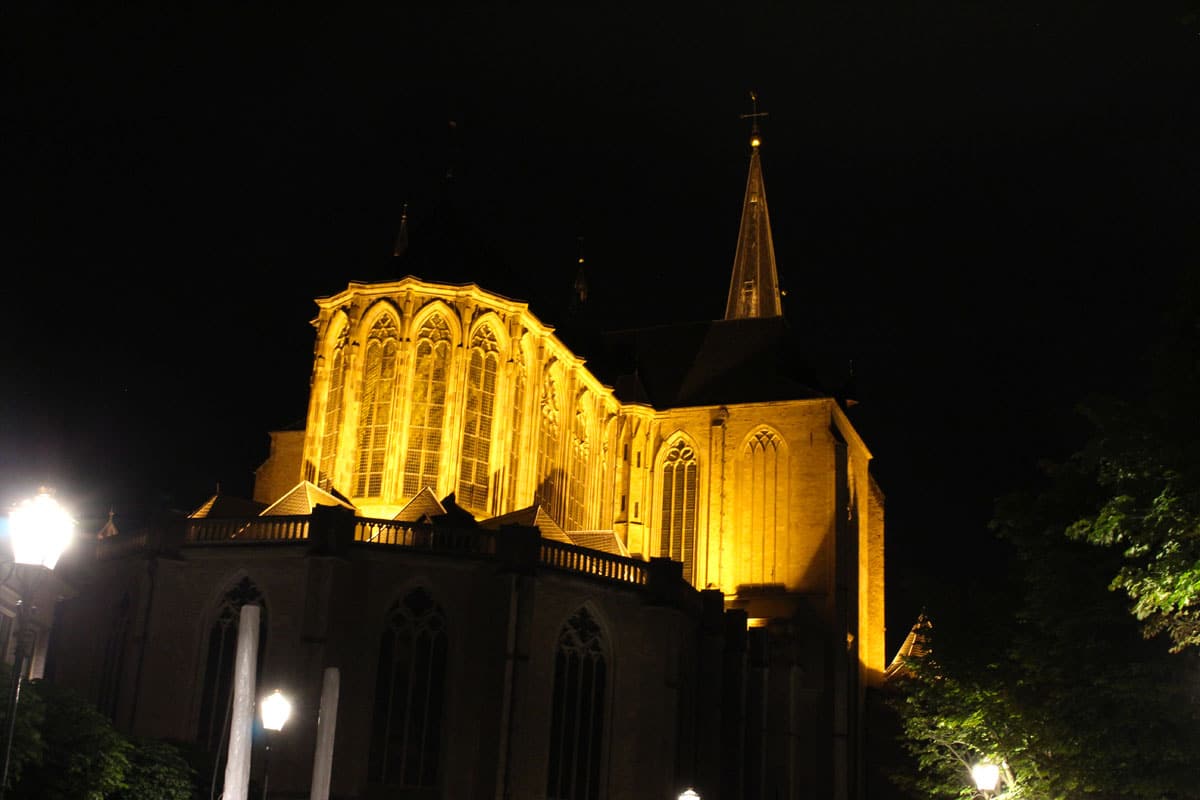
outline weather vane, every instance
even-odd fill
[[[751,138],[751,146],[756,149],[761,143],[759,132],[758,119],[766,117],[770,115],[766,112],[759,112],[757,109],[757,96],[755,91],[751,90],[749,94],[752,104],[752,112],[748,114],[741,114],[740,119],[749,119],[752,121]]]

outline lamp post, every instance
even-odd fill
[[[6,793],[16,715],[26,658],[30,658],[35,632],[27,622],[35,588],[45,574],[53,568],[73,537],[75,523],[72,517],[57,501],[50,490],[42,487],[37,495],[18,504],[9,512],[9,532],[13,558],[10,575],[17,583],[16,628],[17,641],[8,706],[7,728],[0,774],[0,800]]]
[[[270,760],[270,745],[272,732],[277,733],[282,730],[290,715],[292,708],[292,704],[277,688],[273,693],[264,699],[260,704],[262,719],[266,740],[262,800],[266,800],[268,796]]]
[[[1000,767],[996,764],[984,761],[974,765],[971,769],[972,778],[978,790],[987,798],[996,788],[1000,779]]]

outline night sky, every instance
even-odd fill
[[[271,431],[303,419],[312,354],[314,299],[395,268],[388,258],[405,202],[414,249],[452,191],[456,212],[497,256],[487,269],[527,287],[534,312],[551,324],[563,323],[582,240],[595,312],[611,328],[722,315],[747,167],[749,90],[760,96],[765,178],[787,318],[816,351],[854,364],[859,402],[851,417],[871,448],[888,510],[889,642],[902,634],[937,585],[955,583],[982,544],[994,497],[1034,481],[1038,460],[1066,454],[1086,431],[1072,406],[1090,391],[1137,392],[1158,316],[1200,254],[1200,14],[1195,3],[1131,3],[1121,10],[1079,2],[817,2],[732,8],[695,2],[684,12],[531,6],[423,11],[398,3],[361,12],[206,6],[193,12],[127,5],[9,4],[0,13],[5,79],[2,123],[4,308],[0,318],[0,500],[7,504],[47,482],[86,519],[156,507],[192,509],[215,489],[248,496]]]

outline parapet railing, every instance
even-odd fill
[[[431,525],[356,517],[353,542],[443,552],[450,552],[477,555],[493,555],[495,551],[495,536],[492,532],[461,528],[444,528]]]
[[[543,538],[540,542],[539,561],[542,565],[640,585],[644,585],[648,582],[646,562],[584,547]]]
[[[184,540],[185,544],[209,544],[287,542],[303,541],[309,539],[310,515],[298,516],[277,516],[234,519],[195,519],[186,521]]]
[[[536,529],[525,529],[492,531],[474,528],[458,528],[349,516],[333,519],[304,515],[217,519],[189,519],[131,534],[123,534],[96,542],[96,557],[103,560],[147,552],[172,552],[181,547],[234,545],[306,543],[311,547],[322,549],[335,540],[367,546],[475,556],[518,565],[540,566],[644,587],[651,583],[651,563],[563,542],[538,538]],[[504,538],[503,551],[497,542]]]

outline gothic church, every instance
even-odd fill
[[[724,320],[609,333],[586,362],[524,303],[472,283],[439,283],[432,274],[350,285],[317,301],[315,360],[305,427],[275,432],[251,501],[217,495],[186,519],[104,537],[69,565],[80,594],[60,605],[46,674],[90,694],[127,731],[184,742],[205,755],[216,787],[227,728],[236,609],[250,601],[263,607],[257,679],[263,692],[284,686],[302,711],[273,750],[272,795],[308,798],[322,670],[335,665],[343,677],[330,796],[340,798],[672,798],[691,785],[706,799],[865,798],[863,698],[884,672],[883,497],[871,476],[869,451],[836,398],[811,385],[783,314],[758,137],[754,137]]]

